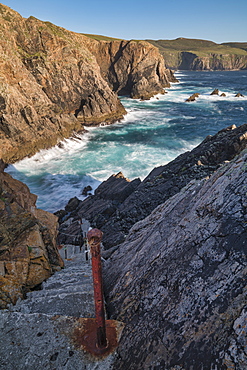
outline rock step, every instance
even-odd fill
[[[61,315],[75,317],[94,317],[94,310],[93,297],[91,293],[74,293],[68,294],[62,293],[64,294],[58,294],[57,296],[49,297],[44,296],[34,300],[19,307],[19,310],[14,310],[26,314],[37,313],[41,313],[51,315]]]
[[[55,274],[42,284],[42,290],[34,291],[27,293],[27,299],[19,302],[10,310],[26,314],[40,313],[50,315],[61,315],[75,317],[83,317],[87,318],[95,316],[92,271],[90,261],[85,261],[85,254],[77,250],[78,253],[74,253],[75,248],[70,246],[65,246],[70,256],[69,260],[65,260],[65,268]]]

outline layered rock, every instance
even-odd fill
[[[202,369],[225,368],[244,369],[247,363],[246,342],[247,335],[246,326],[247,316],[246,305],[247,229],[246,225],[247,217],[246,189],[247,181],[247,152],[245,150],[230,163],[223,164],[210,178],[191,182],[180,192],[155,209],[147,218],[134,225],[126,240],[105,264],[105,287],[108,297],[107,302],[111,317],[123,321],[126,325],[118,349],[118,358],[113,367],[120,369]]]
[[[14,179],[8,174],[0,171],[0,308],[5,308],[10,304],[15,304],[18,298],[23,298],[26,292],[38,286],[53,273],[58,270],[63,266],[63,262],[60,257],[56,246],[57,228],[57,217],[40,209],[36,209],[35,204],[37,197],[31,193],[26,185]]]
[[[114,91],[121,95],[129,95],[133,98],[148,99],[155,94],[164,93],[164,87],[169,87],[171,82],[177,81],[170,70],[166,69],[163,59],[157,48],[153,48],[148,42],[142,41],[122,41],[100,42],[95,40],[88,43],[88,48],[95,56],[101,69],[102,75]]]
[[[247,124],[237,127],[234,125],[222,130],[214,136],[209,136],[198,146],[191,151],[181,155],[166,165],[155,168],[141,183],[139,179],[131,182],[136,186],[131,188],[132,192],[127,195],[125,199],[118,196],[118,201],[110,201],[111,195],[111,189],[112,177],[101,185],[93,196],[89,196],[85,201],[78,201],[74,210],[75,214],[88,219],[94,227],[100,228],[104,232],[103,242],[106,249],[116,246],[123,241],[128,234],[130,228],[138,221],[142,220],[147,216],[159,205],[178,192],[193,179],[199,179],[209,176],[225,162],[230,160],[247,146]],[[100,191],[101,187],[108,192]]]
[[[55,144],[62,139],[84,130],[84,125],[95,125],[103,122],[111,123],[121,119],[126,112],[116,94],[124,91],[134,97],[146,98],[159,92],[163,92],[163,87],[169,85],[168,80],[173,78],[170,72],[165,70],[164,62],[157,49],[146,43],[129,42],[125,41],[113,42],[99,42],[83,35],[68,31],[49,22],[43,22],[33,17],[25,19],[8,7],[0,5],[0,55],[1,59],[0,70],[0,158],[9,163],[33,154],[42,148],[47,148]]]

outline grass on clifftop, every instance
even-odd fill
[[[98,35],[88,34],[83,33],[81,34],[92,39],[99,41],[122,41],[122,39],[110,37],[101,35]]]
[[[247,53],[243,46],[247,45],[247,43],[233,43],[217,44],[211,41],[206,40],[194,39],[179,38],[174,40],[145,40],[158,47],[161,52],[175,52],[173,51],[180,52],[190,52],[195,54],[199,56],[205,56],[209,54],[226,54],[247,55]]]

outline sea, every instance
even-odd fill
[[[48,150],[42,150],[30,158],[26,158],[8,167],[6,171],[15,178],[27,184],[33,194],[38,195],[37,207],[52,212],[64,208],[71,197],[86,198],[81,194],[84,187],[90,185],[93,193],[100,183],[112,175],[121,171],[124,175],[131,180],[138,177],[143,180],[153,168],[167,163],[183,152],[191,150],[207,136],[216,134],[220,130],[233,124],[239,126],[247,122],[247,71],[202,71],[177,71],[175,75],[179,82],[171,84],[164,95],[159,94],[147,101],[135,100],[128,97],[121,97],[122,102],[128,114],[121,121],[112,125],[103,125],[99,127],[87,128],[87,133],[64,140],[56,146]],[[184,102],[192,93],[200,93],[199,97],[193,102]],[[226,93],[225,97],[210,94],[215,89],[219,89],[219,94]],[[235,97],[236,93],[241,93],[244,97]]]

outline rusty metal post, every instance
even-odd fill
[[[87,236],[91,251],[92,267],[93,279],[94,289],[95,311],[97,327],[97,346],[100,348],[106,348],[107,346],[106,332],[105,315],[103,291],[102,269],[101,262],[100,245],[102,238],[103,234],[100,230],[96,229],[92,229],[88,232]]]

